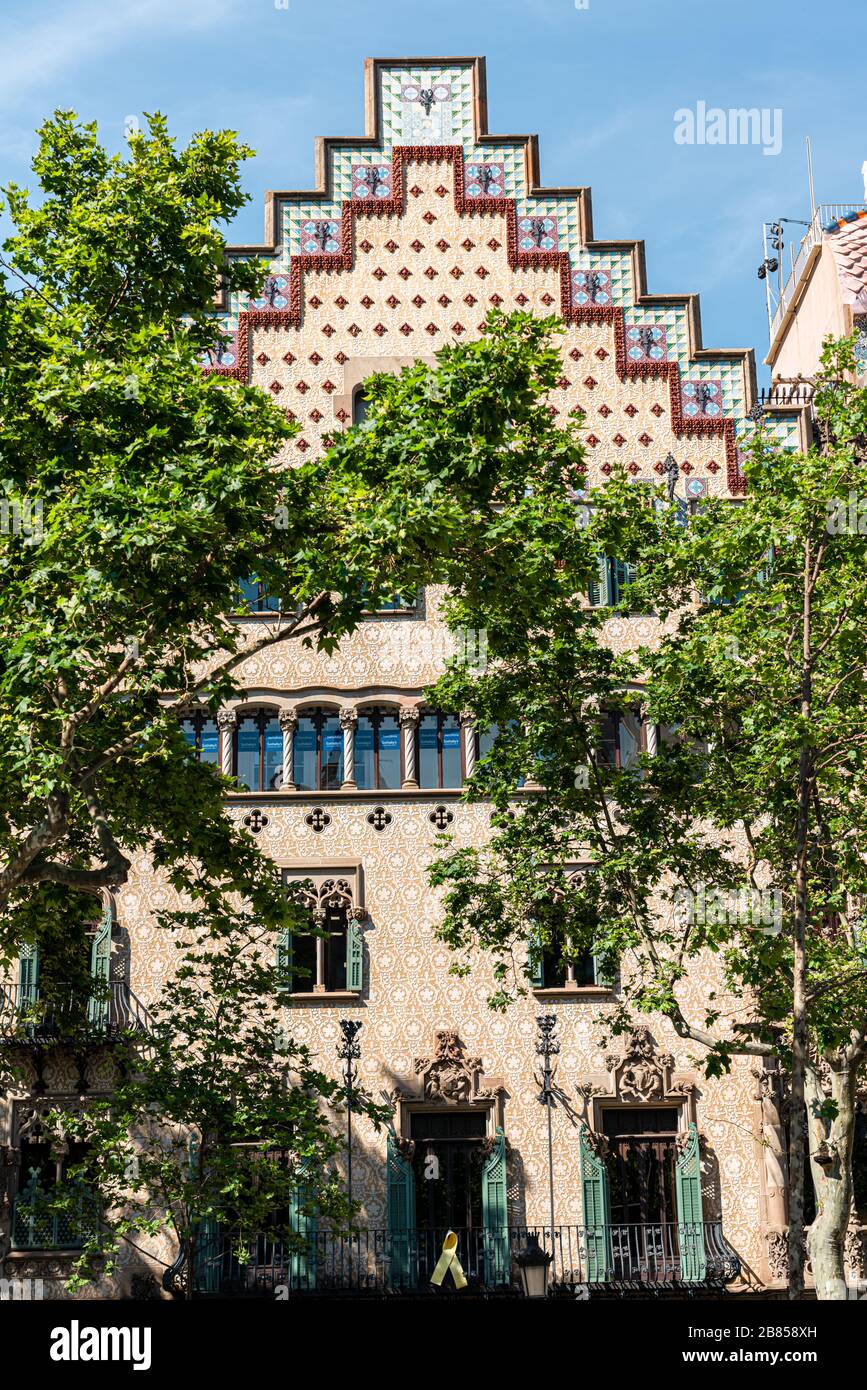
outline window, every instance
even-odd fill
[[[240,608],[250,613],[276,612],[280,610],[281,602],[279,598],[268,593],[266,586],[257,576],[249,579],[243,579],[239,581],[239,587],[241,598]]]
[[[215,720],[206,713],[197,712],[181,720],[181,728],[185,739],[193,750],[198,761],[218,765],[220,761],[218,728]]]
[[[13,1200],[11,1243],[12,1249],[77,1249],[95,1232],[97,1224],[94,1199],[82,1179],[68,1179],[69,1170],[87,1159],[87,1145],[68,1139],[58,1140],[44,1132],[36,1122],[26,1135],[20,1135],[20,1166],[18,1176],[18,1190]],[[74,1186],[77,1198],[72,1207],[55,1214],[46,1206],[54,1190],[67,1182]]]
[[[499,725],[493,724],[484,729],[479,730],[472,735],[475,739],[476,763],[491,752],[500,732]],[[526,783],[526,779],[522,774],[517,780],[516,787],[523,788]],[[516,721],[510,721],[508,728],[514,727]]]
[[[278,947],[278,967],[285,993],[304,993],[361,992],[362,986],[363,948],[361,931],[353,909],[353,886],[349,879],[327,878],[319,881],[301,880],[306,886],[302,897],[310,908],[312,929],[310,933],[299,932],[283,934]],[[284,871],[284,883],[299,882],[298,876]]]
[[[344,737],[337,712],[316,708],[300,714],[294,738],[294,779],[296,787],[302,790],[338,790],[344,781]]]
[[[643,726],[640,716],[636,713],[628,711],[609,711],[602,716],[599,753],[600,763],[610,768],[627,769],[636,765],[643,750]]]
[[[419,784],[420,788],[459,788],[462,784],[461,732],[459,717],[441,712],[427,712],[420,717],[417,735],[418,743],[418,764]]]
[[[626,587],[636,579],[636,566],[630,562],[599,557],[597,563],[597,574],[588,587],[588,596],[591,607],[608,607],[622,602],[626,596]]]
[[[353,425],[358,425],[362,424],[368,419],[368,411],[369,401],[363,387],[359,387],[353,395],[352,410]]]
[[[278,718],[268,710],[263,709],[239,718],[234,738],[235,775],[240,789],[251,791],[271,791],[279,789],[282,784],[283,764],[283,737]]]
[[[376,604],[375,608],[365,607],[367,613],[402,612],[416,610],[416,598],[393,593],[391,596],[381,598]],[[365,582],[362,586],[362,597],[366,600],[370,588]]]
[[[534,989],[575,989],[600,985],[600,981],[597,977],[597,964],[596,959],[591,952],[581,952],[572,960],[565,960],[559,951],[549,948],[545,948],[531,957],[532,983]]]
[[[401,787],[401,731],[397,713],[386,709],[377,708],[365,710],[359,714],[355,735],[355,780],[360,789],[395,790]]]

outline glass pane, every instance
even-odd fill
[[[420,788],[435,788],[439,786],[438,753],[438,723],[436,715],[426,714],[420,717],[418,738],[419,746],[419,765],[418,770]]]
[[[308,790],[316,789],[317,749],[316,727],[313,719],[303,715],[299,720],[297,729],[294,736],[294,780],[297,787]]]
[[[442,734],[443,754],[442,752],[443,778],[442,786],[447,787],[460,787],[462,783],[461,768],[460,722],[457,716],[449,715],[443,717]]]
[[[379,789],[399,789],[401,778],[401,736],[399,722],[395,715],[382,715],[378,730],[379,750]]]
[[[219,763],[219,735],[216,720],[207,720],[202,723],[200,742],[200,761],[216,765]]]
[[[640,723],[634,714],[626,713],[620,717],[618,724],[618,734],[621,768],[628,768],[635,765],[640,755],[641,748],[640,739]]]
[[[368,409],[368,401],[366,396],[363,391],[357,391],[353,399],[353,424],[361,424],[367,419]]]
[[[479,757],[483,757],[491,751],[498,734],[498,725],[494,724],[485,730],[479,731],[478,737]]]
[[[346,933],[345,928],[338,934],[333,934],[328,936],[325,942],[325,983],[327,991],[345,990],[347,986],[346,967]]]
[[[364,789],[372,789],[374,785],[374,727],[371,718],[365,715],[360,715],[358,721],[354,742],[355,754],[355,776],[358,787]]]
[[[337,716],[327,716],[322,720],[321,773],[321,789],[332,790],[339,788],[344,778],[343,747],[343,733]]]
[[[292,993],[312,993],[316,982],[316,938],[310,935],[292,934]]]
[[[237,778],[239,786],[252,791],[261,790],[259,783],[259,759],[260,737],[256,719],[248,717],[239,721],[237,735]]]
[[[282,784],[283,748],[283,738],[279,723],[275,717],[267,722],[264,733],[265,747],[265,769],[264,774],[265,790],[278,790]]]
[[[182,719],[180,722],[183,735],[187,743],[194,747],[196,746],[196,737],[195,722],[191,719]]]

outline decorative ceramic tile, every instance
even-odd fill
[[[340,221],[324,219],[310,219],[302,222],[300,236],[300,250],[305,254],[336,254],[340,252]]]
[[[353,164],[351,168],[351,197],[356,200],[365,200],[386,199],[392,197],[392,167],[390,161],[388,163],[372,164]]]
[[[471,144],[474,138],[471,67],[467,66],[432,68],[381,68],[380,113],[384,145]]]
[[[582,270],[572,271],[572,290],[574,303],[581,306],[594,304],[599,305],[609,305],[612,301],[610,272],[601,268],[588,271]]]
[[[481,197],[498,198],[505,196],[505,167],[502,163],[474,162],[470,161],[465,165],[464,193],[469,198]]]
[[[275,309],[280,310],[288,308],[289,304],[290,280],[288,274],[267,275],[261,296],[249,300],[249,307],[257,310],[266,309]]]
[[[659,325],[649,324],[634,325],[626,325],[625,333],[627,358],[632,362],[659,361],[667,361],[667,341],[665,328]]]
[[[682,412],[685,418],[696,419],[704,418],[708,419],[719,418],[722,414],[722,383],[719,379],[704,381],[687,380],[681,383]]]
[[[519,250],[525,252],[554,251],[558,250],[558,224],[555,218],[547,216],[525,216],[518,219],[517,225]]]

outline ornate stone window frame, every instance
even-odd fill
[[[661,1107],[677,1107],[679,1114],[679,1133],[686,1135],[690,1123],[697,1123],[697,1093],[700,1077],[694,1069],[676,1071],[672,1054],[658,1052],[650,1030],[645,1026],[639,1026],[630,1034],[624,1053],[607,1055],[605,1059],[606,1073],[589,1073],[580,1079],[576,1089],[584,1102],[586,1123],[592,1134],[604,1136],[603,1116],[604,1110],[630,1108],[635,1109],[653,1109]]]
[[[397,1132],[406,1139],[410,1139],[411,1115],[421,1113],[436,1113],[445,1110],[468,1113],[487,1112],[486,1136],[493,1139],[498,1128],[504,1128],[504,1105],[506,1089],[502,1078],[485,1076],[481,1057],[468,1055],[458,1029],[437,1029],[434,1038],[433,1054],[413,1059],[413,1069],[417,1081],[388,1093],[388,1098],[398,1111]]]
[[[337,892],[346,892],[350,900],[348,907],[348,920],[362,931],[370,928],[371,924],[364,897],[364,873],[362,859],[336,857],[325,861],[278,859],[274,861],[283,882],[310,880],[317,894],[332,882]],[[312,989],[292,993],[287,996],[287,1006],[291,1008],[313,1004],[328,1005],[351,1002],[357,1004],[361,1001],[357,990],[326,990],[317,986]]]

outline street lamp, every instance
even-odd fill
[[[536,1052],[542,1059],[542,1073],[540,1084],[539,1102],[546,1105],[547,1114],[549,1188],[549,1208],[552,1252],[556,1248],[553,1163],[552,1109],[555,1096],[555,1091],[553,1083],[554,1071],[551,1064],[551,1058],[560,1052],[560,1045],[553,1036],[557,1020],[555,1014],[537,1015],[537,1024],[539,1035],[536,1045]]]
[[[354,1064],[361,1056],[360,1044],[357,1040],[357,1035],[363,1025],[361,1021],[341,1019],[339,1024],[344,1040],[337,1046],[337,1055],[344,1063],[344,1080],[347,1115],[347,1194],[350,1204],[352,1200],[352,1098],[353,1088],[356,1078],[356,1070]]]
[[[528,1234],[525,1248],[515,1254],[515,1261],[518,1266],[524,1295],[529,1298],[544,1298],[547,1294],[550,1264],[553,1258],[552,1254],[542,1249],[535,1234]]]

